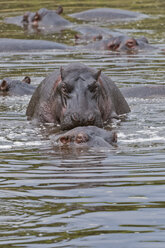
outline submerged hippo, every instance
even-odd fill
[[[52,41],[40,40],[32,40],[16,39],[4,38],[0,38],[0,52],[4,52],[21,51],[30,51],[35,50],[60,49],[71,49],[70,47],[64,44],[60,44]]]
[[[71,14],[69,16],[76,18],[80,20],[89,21],[109,21],[128,20],[126,21],[139,18],[145,18],[148,16],[137,12],[130,11],[118,9],[108,8],[95,8],[97,9],[92,9],[77,13]]]
[[[109,122],[114,118],[118,118],[119,115],[127,113],[131,110],[117,86],[103,73],[87,66],[87,65],[80,63],[72,63],[58,70],[56,70],[50,74],[43,80],[35,91],[29,103],[26,113],[29,119],[35,119],[41,122],[45,122],[59,124],[62,130],[69,129],[79,126],[96,125],[94,126],[103,127],[104,122]]]
[[[73,31],[79,32],[75,35],[76,41],[79,41],[98,40],[102,38],[102,39],[109,38],[113,36],[117,36],[122,35],[122,33],[117,31],[106,28],[99,27],[92,25],[80,25],[71,29],[75,30]],[[77,40],[78,39],[80,40]]]
[[[111,148],[116,145],[117,141],[117,136],[116,132],[109,131],[99,128],[95,126],[88,126],[84,127],[77,127],[70,130],[64,133],[56,135],[51,135],[50,138],[54,146],[67,147],[65,146],[74,147],[98,147]]]
[[[130,87],[122,88],[121,90],[122,94],[126,97],[143,98],[152,98],[161,97],[165,97],[165,85],[147,85],[145,86]]]
[[[30,78],[26,76],[22,81],[18,80],[13,80],[9,78],[5,78],[1,81],[0,86],[0,94],[3,95],[14,95],[18,96],[27,95],[32,95],[36,87],[32,85],[30,85],[31,80]]]
[[[149,44],[147,39],[145,37],[141,37],[136,39],[135,38],[124,35],[119,35],[121,36],[114,37],[110,37],[110,38],[99,41],[93,42],[86,46],[86,48],[90,49],[103,50],[107,50],[121,52],[135,52],[135,53],[141,50],[153,49],[154,47]]]
[[[84,35],[76,34],[75,37],[75,44],[85,43],[83,42],[87,43],[91,41],[96,41],[104,39],[103,38],[103,36],[101,34],[93,36],[89,35],[91,34]]]
[[[4,20],[6,23],[13,24],[23,27],[27,30],[31,31],[33,29],[37,31],[41,30],[40,29],[45,31],[47,33],[53,31],[59,31],[63,29],[65,27],[70,25],[71,23],[67,20],[60,16],[59,14],[63,12],[63,11],[62,7],[59,7],[57,11],[51,10],[44,8],[41,9],[36,12],[27,12],[23,15],[19,16],[5,18],[5,20]]]

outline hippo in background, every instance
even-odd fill
[[[100,27],[93,25],[80,25],[77,27],[73,27],[72,29],[78,33],[76,34],[75,35],[75,42],[76,44],[83,43],[87,43],[93,41],[105,39],[109,39],[111,37],[122,35],[122,33],[111,29]]]
[[[61,130],[71,129],[78,126],[87,126],[91,125],[101,127],[110,122],[115,118],[119,119],[119,115],[128,113],[130,109],[126,101],[117,86],[112,82],[110,78],[100,71],[81,63],[72,63],[67,66],[61,68],[50,73],[40,84],[35,91],[31,99],[27,108],[26,114],[29,120],[36,120],[37,122],[48,123],[53,123],[56,125],[60,125]]]
[[[120,89],[124,97],[131,98],[129,97],[138,98],[150,98],[165,97],[165,85],[146,85],[142,86],[126,87]]]
[[[2,96],[9,95],[21,96],[24,95],[32,95],[36,87],[30,84],[31,82],[31,80],[27,75],[22,81],[18,80],[14,80],[10,78],[5,78],[1,81],[0,86],[0,95],[4,95]]]
[[[84,35],[76,34],[75,37],[75,44],[78,45],[76,44],[88,43],[92,41],[96,41],[104,39],[103,38],[103,36],[101,34],[93,36],[89,35],[91,34]]]
[[[0,52],[12,52],[19,51],[17,52],[26,51],[34,51],[52,49],[63,49],[61,50],[69,49],[73,49],[73,47],[68,46],[64,44],[57,43],[57,42],[42,40],[34,40],[16,39],[4,38],[0,38]]]
[[[84,50],[88,49],[89,50],[106,50],[118,52],[131,53],[136,53],[142,50],[145,51],[152,49],[156,49],[156,47],[150,45],[145,37],[141,37],[136,39],[131,37],[126,36],[122,35],[124,36],[111,37],[107,39],[102,39],[101,35],[91,37],[87,35],[83,37],[91,41],[91,40],[94,42],[92,42],[86,45],[82,45],[70,46],[64,44],[51,41],[43,40],[34,40],[16,39],[4,38],[0,38],[0,52],[8,52],[19,51],[17,52],[26,51],[33,51],[54,49],[69,50],[74,50],[78,49]],[[82,39],[85,40],[82,37],[77,35],[76,37],[78,41],[78,39]],[[92,40],[96,40],[98,41],[94,41]]]
[[[150,45],[147,39],[148,38],[142,37],[136,38],[127,36],[125,35],[121,35],[116,37],[111,37],[107,39],[105,39],[88,44],[85,48],[87,49],[100,50],[107,50],[119,52],[132,53],[136,53],[142,50],[156,49],[156,47]]]
[[[74,13],[69,15],[70,16],[77,19],[85,21],[93,21],[106,22],[122,21],[123,23],[123,20],[128,21],[136,20],[137,19],[145,18],[149,17],[147,15],[136,12],[125,10],[109,8],[95,8],[97,9],[92,9],[84,11],[78,13]]]
[[[99,128],[95,126],[86,126],[84,127],[80,126],[63,133],[49,136],[49,137],[51,141],[54,146],[63,147],[71,147],[82,148],[86,147],[91,148],[91,147],[98,148],[108,148],[112,149],[112,147],[116,146],[117,140],[117,136],[116,132],[112,131],[108,131],[104,129]]]
[[[70,25],[72,24],[70,22],[59,15],[60,14],[63,12],[63,8],[60,6],[57,11],[51,10],[44,8],[41,9],[36,12],[26,12],[24,15],[12,17],[8,17],[4,19],[4,22],[10,24],[14,24],[22,27],[30,32],[35,31],[37,32],[42,30],[47,33],[56,32],[60,31]]]

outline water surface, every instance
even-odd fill
[[[26,120],[25,112],[30,96],[20,97],[1,97],[0,110],[0,227],[0,247],[69,247],[74,248],[82,247],[155,248],[164,248],[165,244],[164,232],[165,228],[165,202],[164,197],[165,183],[165,109],[165,98],[143,99],[131,98],[127,99],[132,110],[126,120],[114,123],[113,128],[118,132],[118,147],[111,150],[99,149],[58,150],[53,147],[47,135],[54,127],[36,126]],[[157,85],[164,84],[165,78],[164,70],[165,56],[161,51],[154,50],[149,52],[129,55],[98,51],[59,51],[55,50],[29,53],[0,53],[0,78],[9,77],[21,79],[26,75],[31,76],[32,84],[37,85],[48,73],[61,66],[73,62],[82,62],[88,65],[102,70],[115,81],[119,87],[138,85]],[[143,1],[83,1],[56,1],[20,1],[10,0],[6,2],[1,1],[1,19],[7,16],[19,15],[28,10],[35,11],[43,6],[53,10],[60,4],[64,6],[66,19],[67,14],[90,8],[101,7],[109,7],[126,9],[141,12],[150,16],[149,18],[130,23],[116,23],[105,25],[109,28],[136,36],[145,35],[151,43],[162,48],[164,47],[164,0],[152,1],[147,0]],[[1,30],[0,37],[46,39],[61,42],[72,45],[74,41],[74,33],[69,30],[65,30],[62,36],[58,34],[43,36],[39,34],[26,34],[21,28],[1,22]]]

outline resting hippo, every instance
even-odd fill
[[[124,35],[122,35],[115,37],[111,37],[107,39],[99,41],[93,42],[86,46],[87,49],[106,50],[115,51],[122,52],[120,51],[127,52],[135,52],[135,53],[141,50],[153,49],[154,47],[149,44],[147,39],[145,37],[141,37],[136,39],[135,38]]]
[[[103,36],[99,34],[99,35],[92,36],[88,34],[87,35],[83,35],[77,34],[75,36],[75,44],[85,43],[83,42],[87,43],[91,41],[93,41],[102,40]]]
[[[31,29],[33,29],[37,31],[41,29],[48,33],[50,31],[59,31],[63,29],[65,29],[63,28],[72,24],[70,22],[59,15],[63,10],[61,6],[57,11],[51,10],[49,10],[45,8],[43,8],[36,12],[27,12],[23,15],[19,16],[5,18],[5,20],[4,20],[6,23],[13,24],[23,27],[28,30],[31,31]]]
[[[52,142],[55,146],[59,146],[80,147],[99,147],[99,148],[103,147],[108,148],[112,148],[112,146],[116,145],[117,141],[117,136],[116,132],[107,131],[103,129],[99,128],[95,126],[88,126],[84,127],[77,127],[66,132],[58,135],[51,135],[50,138]]]
[[[161,97],[165,97],[165,86],[163,85],[145,85],[147,86],[142,86],[132,87],[122,88],[121,90],[122,94],[126,97],[131,97],[142,98],[146,98]]]
[[[13,80],[9,78],[5,78],[1,81],[0,86],[0,94],[3,95],[15,95],[19,96],[24,95],[32,95],[36,87],[31,85],[30,84],[31,81],[29,77],[25,77],[22,81],[18,80]]]
[[[81,39],[77,42],[84,40],[82,41],[95,40],[99,40],[101,37],[105,39],[105,38],[109,38],[113,36],[118,36],[123,34],[117,31],[106,28],[99,27],[92,25],[80,25],[77,27],[71,28],[75,31],[79,33],[77,34],[76,35],[75,39]]]
[[[117,87],[104,73],[102,73],[81,63],[73,63],[58,70],[56,70],[47,76],[40,84],[34,93],[31,99],[26,112],[28,119],[37,119],[38,121],[59,124],[62,130],[69,129],[79,126],[96,125],[94,126],[103,127],[104,122],[109,122],[114,118],[118,118],[118,115],[128,113],[130,109],[126,101]]]
[[[77,13],[72,14],[68,15],[71,16],[71,17],[86,21],[113,21],[122,20],[123,22],[123,19],[128,21],[129,20],[140,18],[145,18],[148,16],[143,14],[131,11],[123,10],[119,9],[107,8],[99,8],[95,9],[92,9]]]
[[[57,43],[52,41],[40,40],[30,40],[18,39],[0,38],[0,52],[4,52],[21,51],[30,51],[35,50],[60,49],[70,49],[72,48],[66,45]]]

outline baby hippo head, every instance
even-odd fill
[[[74,134],[67,134],[62,136],[57,140],[61,143],[59,144],[65,145],[76,144],[87,143],[89,141],[89,137],[88,134],[81,132],[80,132],[76,134],[72,133]]]
[[[116,132],[109,131],[99,128],[95,126],[88,126],[86,127],[77,127],[73,129],[62,134],[56,135],[51,138],[51,139],[56,146],[73,147],[99,147],[111,148],[112,146],[116,146],[117,140],[117,136]]]

